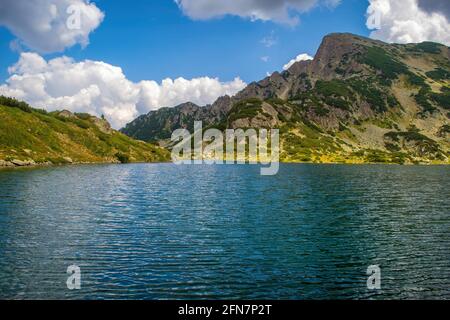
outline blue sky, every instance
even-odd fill
[[[299,25],[293,27],[268,21],[256,21],[230,16],[203,21],[195,21],[184,15],[173,0],[135,0],[127,1],[125,6],[124,1],[105,0],[94,2],[105,14],[104,22],[90,35],[90,44],[84,49],[77,45],[66,50],[63,54],[79,60],[89,59],[102,61],[121,67],[128,78],[133,81],[148,79],[159,81],[167,77],[174,78],[180,77],[191,78],[203,76],[218,77],[225,82],[238,76],[248,83],[265,77],[266,73],[282,69],[283,65],[300,53],[314,54],[324,35],[333,32],[350,32],[362,35],[368,35],[369,31],[365,26],[365,13],[369,3],[359,0],[345,0],[336,8],[319,7],[300,16],[301,21]],[[7,68],[17,61],[19,53],[10,50],[10,43],[16,37],[5,28],[0,28],[0,81],[2,82],[8,77]],[[268,48],[260,42],[265,38],[273,38],[277,43]],[[46,59],[62,55],[58,53],[45,55]],[[260,57],[270,57],[266,63]]]

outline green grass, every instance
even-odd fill
[[[409,143],[409,148],[414,149],[414,153],[418,156],[422,157],[426,157],[432,160],[443,160],[442,151],[436,141],[431,139],[414,129],[410,129],[409,131],[403,132],[389,132],[385,134],[385,138],[389,141],[386,141],[386,148],[392,151],[396,151],[398,150],[393,150],[393,146],[403,145],[405,141]],[[388,142],[390,141],[394,143]]]
[[[258,115],[258,113],[262,113],[262,105],[263,101],[259,99],[255,98],[251,98],[249,99],[243,100],[235,104],[230,111],[228,117],[228,122],[231,123],[239,119],[252,118]]]
[[[362,62],[368,65],[377,70],[381,71],[388,84],[392,80],[397,79],[398,75],[407,73],[408,69],[406,65],[398,61],[391,55],[383,49],[378,47],[370,47],[362,58]]]
[[[84,114],[66,118],[59,116],[57,112],[47,113],[13,102],[8,106],[0,105],[0,159],[13,158],[21,160],[32,159],[38,163],[49,161],[56,163],[64,163],[63,157],[70,157],[75,162],[107,162],[118,161],[122,162],[126,159],[132,162],[141,162],[164,161],[169,160],[169,152],[157,146],[132,139],[117,131],[112,130],[105,134],[94,122],[95,118]]]

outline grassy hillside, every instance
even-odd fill
[[[205,127],[215,127],[223,130],[227,128],[279,128],[281,133],[281,159],[286,162],[391,163],[422,163],[445,164],[450,162],[450,48],[444,45],[428,42],[417,44],[390,44],[350,34],[332,34],[325,37],[313,60],[298,62],[287,70],[280,73],[276,72],[260,81],[249,84],[246,88],[228,100],[228,105],[215,103],[191,112],[186,108],[174,108],[171,114],[154,111],[127,125],[124,132],[132,137],[146,139],[161,139],[161,135],[141,136],[142,132],[164,132],[164,128],[174,129],[181,127],[191,129],[194,120],[203,121]],[[224,110],[221,117],[217,117],[216,109]]]
[[[109,162],[114,163],[123,162],[153,162],[166,161],[170,160],[170,154],[165,150],[157,146],[130,138],[119,132],[111,129],[107,121],[87,114],[74,114],[67,111],[48,113],[42,110],[34,109],[22,102],[0,96],[0,160],[4,164],[14,162],[23,161],[29,164],[38,164],[91,163]]]

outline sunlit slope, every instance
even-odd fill
[[[31,108],[24,103],[9,99],[1,98],[0,103],[0,160],[11,162],[47,163],[59,164],[63,163],[140,162],[156,162],[169,160],[170,156],[166,150],[154,145],[133,139],[111,128],[107,121],[87,114],[74,114],[67,111],[48,113],[44,111]]]

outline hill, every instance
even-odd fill
[[[39,164],[92,163],[148,162],[165,161],[170,160],[170,155],[166,150],[154,145],[141,141],[135,140],[111,128],[107,121],[87,114],[79,114],[66,111],[58,111],[49,113],[45,111],[32,108],[27,104],[10,98],[0,97],[0,166],[25,166]]]
[[[281,132],[282,161],[297,162],[387,163],[449,163],[450,151],[450,50],[447,46],[430,42],[415,44],[390,44],[350,34],[331,34],[324,38],[314,60],[297,62],[284,72],[276,72],[261,81],[252,83],[233,97],[221,97],[211,105],[203,106],[187,103],[171,108],[163,108],[138,118],[120,130],[129,136],[148,141],[163,141],[169,139],[172,131],[178,128],[187,128],[192,131],[194,121],[203,121],[204,125],[220,128],[279,128]]]

